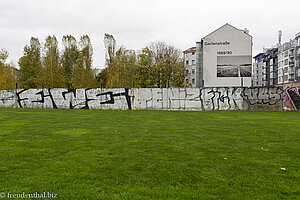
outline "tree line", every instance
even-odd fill
[[[89,35],[82,35],[78,41],[71,35],[62,36],[62,51],[60,52],[58,46],[58,42],[55,36],[47,36],[42,46],[39,39],[35,37],[31,37],[29,44],[24,46],[23,55],[18,62],[20,70],[16,70],[12,64],[7,64],[6,60],[8,56],[8,52],[4,50],[0,50],[0,89],[12,89],[16,87],[16,82],[18,88],[91,88],[95,87],[112,88],[127,88],[138,87],[142,88],[167,87],[183,87],[188,84],[185,80],[186,75],[180,50],[163,42],[154,42],[144,48],[138,52],[122,47],[117,47],[117,43],[114,37],[109,34],[105,34],[104,38],[105,54],[105,68],[96,76],[92,68],[92,62],[93,50]]]
[[[105,87],[114,88],[123,87],[128,88],[132,87],[147,88],[153,88],[158,87],[162,88],[169,87],[183,87],[188,84],[185,80],[186,75],[180,50],[171,45],[168,45],[163,42],[153,42],[138,53],[135,51],[126,49],[125,47],[121,47],[117,48],[116,41],[112,35],[105,34],[104,40],[104,44],[106,52],[106,68],[100,73],[100,79]]]

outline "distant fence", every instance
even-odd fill
[[[57,109],[76,109],[111,110],[259,110],[278,111],[287,110],[300,111],[300,87],[257,87],[253,88],[241,87],[221,87],[217,88],[122,88],[106,89],[102,88],[80,89],[67,89],[63,88],[43,89],[27,89],[5,90],[0,90],[0,108],[34,108]]]

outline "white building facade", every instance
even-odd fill
[[[196,47],[191,47],[183,52],[184,58],[184,64],[186,71],[186,81],[190,87],[197,87],[196,84],[196,74],[199,73],[196,68]]]
[[[296,51],[295,58],[295,81],[300,81],[300,31],[299,33],[295,35],[295,40],[297,44],[296,46],[295,53]]]
[[[295,73],[296,75],[295,68],[296,70],[295,65],[296,47],[297,45],[296,40],[292,40],[289,42],[287,42],[282,45],[279,47],[278,58],[278,84],[293,82],[295,81]]]
[[[208,35],[201,39],[201,42],[196,42],[195,75],[195,84],[191,84],[196,87],[231,87],[240,86],[251,87],[252,58],[252,37],[248,33],[248,31],[238,29],[228,24],[226,24]]]

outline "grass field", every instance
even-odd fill
[[[57,199],[194,199],[300,199],[300,112],[250,112],[226,111],[194,112],[160,111],[106,111],[60,110],[6,109],[0,109],[0,192],[15,194],[23,193],[48,192],[57,194]]]

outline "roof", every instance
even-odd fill
[[[197,50],[196,49],[196,47],[192,47],[188,49],[182,52],[189,52]]]
[[[264,55],[264,53],[261,53],[257,54],[257,55],[253,57],[255,59],[259,57]]]
[[[202,39],[207,37],[212,34],[226,26],[229,26],[239,31],[241,31],[248,35],[248,36],[253,37],[251,35],[247,33],[243,30],[237,28],[233,26],[228,23],[225,24],[214,31],[210,33],[204,37]]]

